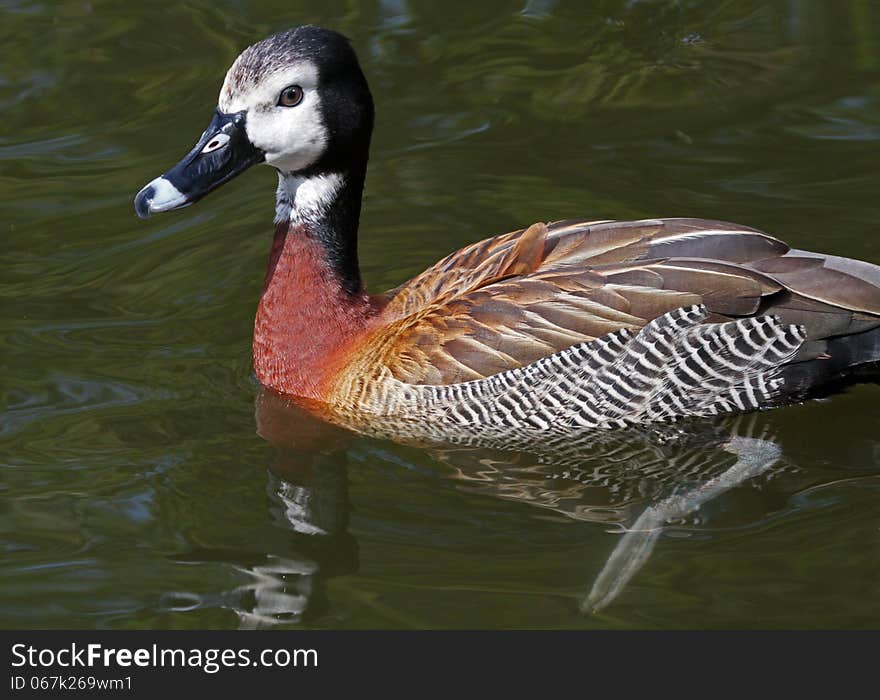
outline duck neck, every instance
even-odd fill
[[[297,174],[278,172],[279,180],[276,198],[275,226],[286,223],[292,228],[301,227],[309,237],[320,243],[325,252],[326,261],[345,290],[353,295],[362,290],[357,251],[357,237],[364,180],[364,168],[353,171],[325,171]]]
[[[323,399],[323,389],[354,340],[364,332],[378,309],[375,302],[366,292],[361,281],[357,255],[357,232],[364,173],[321,172],[308,175],[279,173],[275,234],[263,291],[256,315],[253,352],[255,371],[259,382],[281,393],[318,399]]]

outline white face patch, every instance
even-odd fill
[[[342,175],[334,173],[306,177],[279,172],[279,183],[277,192],[276,223],[288,220],[299,223],[320,219],[335,200],[345,181]]]
[[[247,135],[253,145],[265,152],[265,162],[285,172],[295,172],[307,168],[318,160],[326,147],[328,136],[321,114],[318,90],[318,69],[314,63],[306,60],[286,65],[266,74],[255,84],[247,84],[240,90],[234,89],[237,60],[227,73],[220,95],[219,110],[225,113],[246,112],[245,124]],[[278,100],[283,88],[296,84],[303,89],[303,100],[294,107],[278,106]]]

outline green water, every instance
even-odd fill
[[[241,48],[275,30],[314,21],[350,35],[375,94],[377,117],[361,230],[363,277],[374,291],[395,286],[451,250],[480,238],[548,219],[695,216],[733,220],[772,232],[794,245],[880,262],[880,3],[871,0],[748,2],[354,2],[0,1],[0,232],[0,360],[2,364],[0,626],[13,628],[462,627],[639,628],[880,627],[880,387],[866,385],[820,402],[763,413],[733,428],[781,451],[775,464],[670,520],[634,574],[601,611],[581,615],[580,606],[638,513],[709,478],[699,461],[732,464],[716,440],[640,450],[631,438],[610,439],[585,451],[582,465],[535,465],[528,457],[427,450],[331,431],[290,410],[261,399],[249,365],[252,323],[270,241],[275,179],[269,168],[255,168],[194,207],[142,222],[132,212],[133,193],[185,153],[208,122],[224,72]]]

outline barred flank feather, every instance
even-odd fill
[[[803,327],[783,324],[776,316],[759,316],[718,324],[703,324],[709,313],[702,304],[674,310],[659,317],[636,333],[623,329],[594,340],[576,345],[525,366],[478,380],[448,385],[410,385],[396,380],[369,409],[394,423],[401,433],[468,444],[490,444],[496,440],[509,447],[536,441],[561,441],[580,431],[645,424],[691,416],[706,416],[753,410],[774,404],[782,385],[780,367],[795,355],[806,337]]]

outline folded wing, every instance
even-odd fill
[[[673,309],[696,304],[704,304],[716,322],[774,312],[783,322],[804,325],[808,339],[795,361],[809,361],[823,357],[839,338],[880,328],[880,268],[867,263],[790,249],[785,243],[755,229],[723,222],[694,219],[623,221],[565,221],[541,224],[473,244],[450,255],[391,293],[384,314],[389,324],[375,359],[401,381],[414,384],[449,384],[478,379],[528,364],[571,346],[625,328],[636,330]]]

